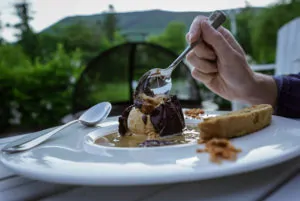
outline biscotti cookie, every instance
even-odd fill
[[[210,117],[203,120],[203,122],[199,123],[198,126],[200,130],[200,137],[203,139],[208,139],[216,137],[219,138],[230,138],[245,135],[262,129],[270,124],[271,122],[273,110],[272,106],[268,104],[262,104],[256,105],[250,107],[235,111],[227,113],[227,114],[214,117]]]

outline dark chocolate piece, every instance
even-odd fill
[[[132,105],[128,107],[122,112],[122,113],[118,120],[119,122],[118,130],[121,136],[124,136],[128,130],[127,120],[130,112],[133,107],[133,105]]]
[[[159,135],[163,137],[164,136],[176,134],[182,132],[182,131],[185,126],[184,118],[180,103],[176,96],[171,96],[165,103],[160,105],[154,109],[154,110],[150,115],[150,119],[155,129],[159,134]]]

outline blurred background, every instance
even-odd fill
[[[38,130],[59,124],[69,118],[73,118],[80,112],[101,101],[109,101],[113,103],[112,115],[119,115],[125,107],[132,103],[132,93],[140,76],[149,69],[155,67],[167,67],[186,46],[185,36],[193,19],[198,15],[208,16],[212,11],[218,9],[222,10],[229,16],[224,26],[230,30],[244,49],[250,64],[273,64],[276,59],[277,32],[283,25],[300,16],[300,1],[294,0],[232,0],[228,1],[214,0],[207,1],[203,0],[168,1],[148,0],[139,1],[123,0],[38,0],[17,1],[13,0],[1,0],[0,6],[0,136]],[[207,107],[211,109],[226,110],[231,110],[231,103],[212,93],[204,86],[192,78],[190,74],[191,66],[187,63],[183,63],[174,73],[174,84],[172,92],[178,96],[184,107]],[[273,74],[275,69],[268,69],[261,72],[268,74]]]

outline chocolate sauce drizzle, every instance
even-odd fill
[[[118,120],[119,122],[118,130],[121,136],[125,136],[125,135],[128,130],[127,120],[130,112],[131,110],[134,106],[135,105],[130,105],[132,106],[127,107],[122,113]]]

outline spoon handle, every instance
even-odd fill
[[[34,147],[40,144],[45,141],[52,136],[56,134],[56,133],[70,125],[75,123],[79,121],[77,120],[73,120],[51,131],[44,134],[45,133],[42,134],[37,136],[33,134],[24,136],[22,138],[12,142],[6,145],[2,150],[4,152],[11,152],[9,153],[15,152],[24,151]]]
[[[209,24],[216,29],[224,23],[226,19],[226,15],[221,11],[217,10],[218,11],[215,11],[209,16],[208,21]],[[203,40],[200,39],[195,42],[194,42],[187,46],[185,50],[174,60],[168,68],[168,69],[173,68],[172,70],[182,61],[187,54],[188,53],[198,44]]]

